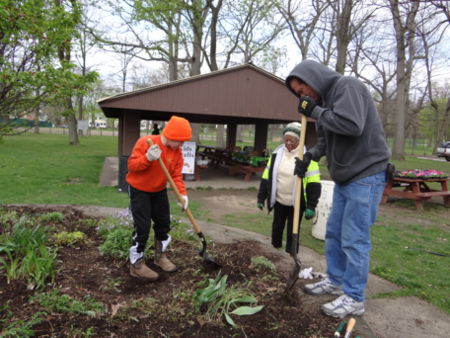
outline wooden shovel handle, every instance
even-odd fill
[[[181,205],[184,205],[184,200],[181,195],[176,186],[167,168],[161,158],[159,156],[158,161],[159,163],[166,176],[167,180],[168,180],[173,191],[174,191],[177,198]],[[192,214],[188,208],[186,208],[185,211],[190,221],[193,226],[196,233],[201,233],[200,227],[194,218]],[[150,147],[154,144],[150,138],[146,140]]]
[[[299,215],[301,199],[301,194],[302,178],[296,176],[295,195],[294,209],[293,226],[293,235],[297,236],[299,228]],[[307,119],[305,115],[301,114],[301,129],[299,149],[299,154],[298,156],[300,160],[303,160],[303,154],[304,150],[305,140],[307,125]]]

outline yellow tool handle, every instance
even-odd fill
[[[168,180],[173,191],[174,191],[177,198],[181,205],[184,205],[184,200],[181,195],[176,186],[167,168],[161,158],[159,156],[158,161]],[[192,214],[188,208],[186,208],[185,211],[190,221],[193,226],[196,233],[200,233],[201,232],[200,228],[198,224],[195,220]],[[154,144],[150,138],[146,140],[150,147]]]
[[[299,224],[299,219],[301,196],[301,192],[302,178],[296,176],[295,197],[294,211],[293,226],[293,233],[294,235],[298,234]],[[300,160],[303,160],[303,154],[304,150],[305,140],[307,125],[307,119],[305,115],[301,114],[301,129],[299,149],[299,154],[298,156]]]
[[[350,319],[347,325],[346,330],[345,337],[343,338],[349,338],[351,333],[353,330],[356,322],[355,318],[350,318]]]

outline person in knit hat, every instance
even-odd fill
[[[183,142],[191,139],[191,128],[189,122],[184,118],[172,116],[160,135],[145,136],[138,139],[128,160],[128,173],[126,179],[129,186],[130,207],[134,224],[134,231],[132,237],[132,245],[129,250],[130,268],[130,275],[144,280],[153,281],[157,280],[159,276],[157,272],[149,268],[144,262],[144,251],[149,237],[152,220],[155,240],[155,251],[154,264],[160,267],[164,272],[173,272],[177,268],[168,258],[165,251],[171,240],[170,232],[170,215],[169,202],[166,188],[168,181],[158,160],[160,158],[164,163],[184,201],[183,209],[187,209],[188,201],[186,189],[182,177],[183,158],[181,148]],[[149,147],[148,138],[152,141],[153,145]]]
[[[269,213],[274,210],[272,229],[272,245],[276,248],[282,248],[283,233],[287,223],[286,252],[292,253],[292,239],[295,193],[295,183],[296,177],[294,174],[296,159],[301,151],[306,153],[306,149],[300,149],[299,143],[301,127],[300,122],[291,122],[283,130],[283,143],[274,150],[271,155],[262,176],[259,189],[257,196],[257,207],[263,211],[265,201]],[[317,162],[312,161],[309,166],[305,177],[302,181],[300,212],[299,221],[301,222],[304,213],[306,219],[312,219],[315,215],[315,211],[321,192],[321,188],[319,167]],[[298,247],[294,249],[298,252]]]

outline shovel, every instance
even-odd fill
[[[292,240],[291,255],[293,258],[295,264],[289,275],[287,283],[287,290],[291,289],[295,284],[299,277],[299,273],[301,269],[301,263],[299,259],[297,254],[298,240],[298,234],[300,229],[299,215],[301,199],[301,194],[302,178],[296,176],[295,195],[294,213],[293,222]],[[307,125],[307,121],[306,117],[302,113],[301,118],[301,129],[299,150],[299,159],[303,161],[303,153],[305,142],[306,129]]]
[[[203,234],[200,229],[200,227],[194,218],[190,210],[186,207],[185,211],[195,231],[200,238],[202,243],[202,249],[199,250],[199,254],[203,259],[203,263],[210,268],[217,269],[221,267],[212,257],[208,255],[206,251],[207,245],[206,240]],[[166,176],[169,182],[171,187],[175,194],[180,204],[183,205],[184,201],[175,184],[167,168],[161,158],[158,158],[158,161]],[[151,146],[153,145],[152,139],[147,139],[147,143]]]

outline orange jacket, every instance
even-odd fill
[[[183,158],[181,148],[174,150],[170,147],[166,147],[162,144],[161,135],[150,135],[139,138],[134,147],[131,155],[128,160],[128,173],[126,177],[126,182],[136,189],[147,192],[159,192],[166,188],[168,181],[160,165],[158,160],[154,161],[149,161],[146,156],[149,146],[146,139],[150,139],[162,149],[161,158],[168,170],[180,194],[186,195],[186,191],[182,176]]]

